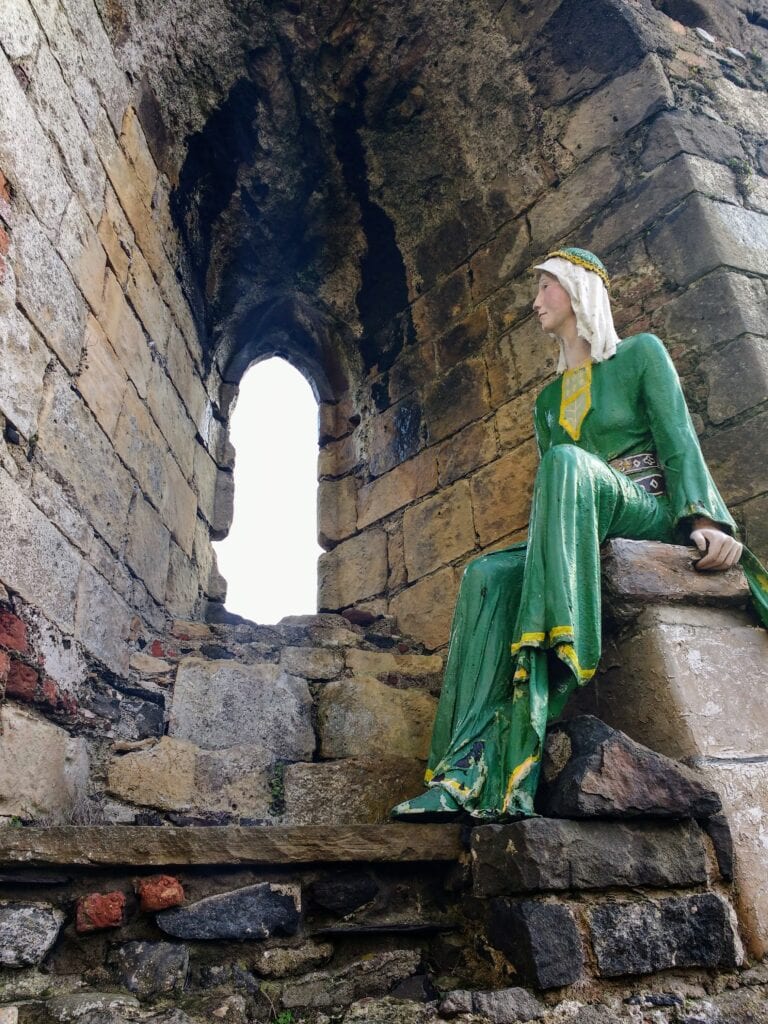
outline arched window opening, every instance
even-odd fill
[[[316,612],[317,558],[321,551],[316,536],[317,470],[317,402],[306,379],[284,359],[271,358],[253,365],[241,379],[237,401],[230,422],[230,438],[236,450],[234,489],[234,517],[227,539],[215,544],[219,568],[228,583],[226,609],[259,623],[274,623],[287,614],[310,614]]]

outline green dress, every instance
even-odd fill
[[[465,570],[454,616],[444,681],[434,728],[426,776],[429,789],[437,787],[476,819],[495,820],[532,815],[546,725],[561,713],[569,695],[594,675],[600,655],[601,629],[600,544],[611,537],[688,543],[691,516],[706,516],[733,532],[736,527],[705,465],[674,366],[660,340],[649,333],[626,338],[610,360],[568,371],[544,388],[536,403],[534,419],[541,460],[534,487],[528,541],[473,560]],[[663,470],[666,494],[651,494],[627,475],[608,465],[609,460],[653,452]],[[748,552],[742,560],[761,615],[768,625],[768,578]]]

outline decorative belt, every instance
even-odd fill
[[[648,493],[655,496],[660,496],[666,494],[665,481],[662,470],[655,453],[649,452],[613,459],[608,463],[612,468],[625,475]]]

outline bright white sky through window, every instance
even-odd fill
[[[259,623],[274,623],[287,614],[313,614],[316,610],[317,558],[321,551],[316,538],[317,440],[317,404],[308,383],[299,372],[282,359],[274,358],[256,364],[244,375],[231,422],[231,439],[236,449],[234,519],[227,539],[215,544],[219,568],[228,583],[226,609]]]

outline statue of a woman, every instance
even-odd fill
[[[533,306],[544,331],[560,340],[559,376],[542,390],[535,404],[534,423],[541,461],[534,486],[528,541],[475,559],[465,569],[454,616],[449,651],[425,779],[427,791],[396,806],[390,814],[397,820],[422,821],[448,820],[463,812],[480,821],[505,820],[532,815],[546,725],[560,714],[570,694],[593,678],[600,654],[601,624],[600,544],[611,537],[695,544],[702,553],[696,567],[701,570],[725,570],[741,560],[761,616],[768,626],[768,580],[757,560],[733,537],[736,528],[704,462],[676,371],[660,339],[645,332],[620,341],[615,331],[608,296],[608,274],[600,259],[583,249],[567,248],[550,253],[539,266],[538,291]]]

